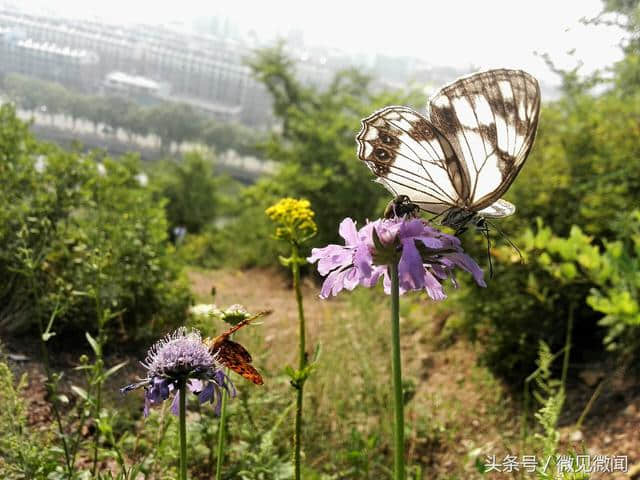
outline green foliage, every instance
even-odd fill
[[[517,256],[508,246],[495,250],[496,274],[486,291],[467,291],[463,300],[468,317],[483,319],[471,326],[474,334],[485,340],[484,359],[497,371],[513,381],[523,378],[531,368],[534,355],[532,345],[544,339],[554,350],[561,348],[566,331],[565,326],[570,310],[574,307],[577,327],[572,340],[575,356],[593,359],[596,352],[606,349],[628,358],[636,358],[640,351],[638,337],[640,322],[640,212],[635,210],[618,217],[612,224],[617,231],[619,240],[597,242],[576,226],[571,227],[568,237],[557,236],[539,219],[536,231],[528,229],[516,240],[527,262],[521,265]]]
[[[170,227],[182,226],[186,228],[188,233],[199,233],[214,220],[219,212],[219,191],[221,187],[221,179],[214,175],[212,161],[198,153],[189,153],[182,159],[164,163],[154,170],[160,173],[156,182],[159,193],[159,200],[166,199],[166,212]]]
[[[151,108],[148,113],[148,119],[151,129],[158,134],[162,141],[163,150],[167,147],[167,143],[172,141],[180,144],[188,140],[195,139],[201,130],[201,117],[194,115],[194,111],[190,106],[182,104],[171,104],[167,105],[161,105]]]
[[[4,280],[0,288],[0,326],[14,330],[31,328],[50,317],[50,313],[60,306],[61,312],[57,321],[61,327],[95,331],[96,307],[94,298],[99,295],[101,304],[121,313],[113,323],[126,326],[130,335],[135,336],[180,321],[191,298],[167,242],[167,225],[162,204],[154,201],[151,190],[140,185],[136,177],[140,171],[135,157],[125,157],[119,161],[98,154],[82,155],[35,142],[9,106],[0,108],[0,143],[4,150],[0,163],[0,243],[4,246],[0,253],[0,271]]]
[[[534,392],[534,397],[540,405],[540,409],[536,412],[535,417],[542,428],[543,433],[536,434],[536,438],[540,441],[544,457],[546,458],[555,454],[560,437],[560,434],[556,428],[564,403],[565,393],[559,381],[552,378],[552,371],[551,367],[555,357],[551,352],[548,345],[544,342],[540,342],[537,374],[535,377],[535,381],[537,388]]]
[[[523,252],[526,262],[521,264],[514,250],[502,248],[492,250],[495,260],[495,274],[486,290],[465,290],[460,305],[464,308],[468,331],[485,345],[483,357],[493,370],[517,384],[534,368],[537,344],[543,339],[554,351],[562,348],[569,307],[575,308],[576,327],[573,337],[575,361],[598,358],[603,352],[603,342],[609,349],[636,353],[634,303],[637,298],[634,276],[623,267],[632,265],[636,256],[630,243],[633,222],[629,213],[640,204],[640,177],[637,173],[640,154],[640,131],[637,127],[637,119],[640,114],[640,83],[633,81],[638,52],[632,46],[638,34],[632,32],[624,60],[617,64],[609,90],[595,96],[590,90],[597,78],[581,81],[576,71],[563,72],[564,95],[560,100],[543,105],[537,139],[526,165],[506,197],[518,207],[518,214],[499,223]],[[638,2],[612,2],[605,3],[605,11],[636,15]],[[542,220],[536,234],[531,230],[537,217]],[[626,68],[630,76],[625,80],[621,75]],[[471,246],[471,251],[480,251],[477,246]]]
[[[4,479],[11,480],[26,479],[41,480],[46,479],[56,466],[56,456],[50,442],[51,438],[50,432],[38,433],[31,431],[27,425],[27,406],[24,397],[28,383],[26,375],[22,376],[16,384],[12,373],[7,364],[0,361],[0,414],[0,460],[0,476]]]
[[[543,227],[540,223],[536,233],[528,231],[524,237],[526,250],[540,252],[539,263],[555,277],[567,282],[584,282],[592,285],[585,302],[595,311],[603,315],[598,323],[607,330],[604,339],[605,346],[611,350],[634,356],[640,353],[640,344],[637,340],[640,326],[640,211],[635,210],[620,217],[620,240],[604,242],[602,246],[595,244],[593,238],[585,235],[577,225],[572,228],[568,238],[555,237],[549,228]]]
[[[507,231],[527,227],[530,221],[539,216],[559,235],[568,235],[572,225],[580,225],[587,233],[610,239],[615,235],[615,223],[619,212],[628,211],[637,206],[640,199],[640,178],[637,174],[637,159],[640,155],[640,132],[637,128],[637,118],[640,113],[640,104],[637,97],[624,99],[612,92],[597,97],[582,94],[572,98],[567,98],[543,108],[537,141],[525,167],[507,197],[517,205],[518,213],[513,220],[505,223]]]
[[[381,186],[372,181],[372,175],[356,157],[354,137],[359,128],[360,120],[374,110],[390,103],[411,104],[414,97],[397,93],[370,94],[369,78],[351,70],[338,73],[328,87],[322,91],[301,85],[295,77],[293,63],[281,46],[258,51],[250,64],[257,78],[263,82],[274,98],[274,112],[282,126],[281,132],[275,133],[262,146],[265,156],[280,163],[277,173],[271,177],[262,179],[246,190],[242,198],[238,221],[227,227],[236,248],[239,237],[243,243],[252,245],[252,249],[241,249],[240,257],[245,265],[270,264],[280,251],[270,239],[271,232],[263,213],[267,207],[283,197],[307,198],[315,209],[318,234],[313,245],[321,245],[336,241],[339,222],[348,215],[363,223],[364,219],[380,217],[389,195]]]
[[[494,277],[490,280],[486,289],[481,289],[465,286],[457,302],[465,311],[463,327],[471,337],[483,346],[480,357],[492,370],[517,388],[535,367],[539,342],[544,340],[555,352],[564,346],[567,320],[571,306],[571,302],[575,302],[575,316],[578,320],[574,342],[578,358],[586,351],[593,352],[593,346],[598,347],[601,341],[599,332],[595,327],[597,316],[583,303],[591,287],[583,282],[565,283],[556,278],[539,263],[536,255],[523,249],[520,240],[514,239],[523,251],[527,263],[521,263],[517,254],[508,246],[492,252],[494,264]]]
[[[236,151],[242,155],[248,155],[257,156],[260,152],[258,146],[261,136],[254,131],[239,124],[227,123],[222,123],[214,121],[206,121],[202,128],[201,138],[207,145],[214,146],[217,152],[223,152],[231,149]]]

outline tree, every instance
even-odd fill
[[[72,122],[72,128],[75,129],[76,123],[78,119],[83,118],[87,119],[89,117],[87,112],[90,108],[90,100],[87,96],[80,94],[76,94],[68,96],[67,113],[71,116]]]
[[[621,43],[624,54],[624,58],[616,63],[613,68],[615,76],[614,81],[618,93],[624,96],[631,95],[640,90],[640,0],[603,0],[603,8],[600,14],[594,18],[585,20],[586,24],[617,26],[624,30],[627,36]]]
[[[172,103],[165,103],[151,108],[149,112],[149,121],[150,129],[161,138],[161,150],[165,153],[174,141],[179,146],[185,141],[197,138],[201,130],[203,121],[201,115],[196,114],[192,108],[186,104]]]
[[[258,135],[253,131],[241,125],[228,122],[223,123],[215,120],[209,120],[203,126],[202,131],[200,136],[202,141],[208,145],[215,148],[218,152],[223,152],[231,149],[242,155],[257,155],[259,151],[257,147],[259,140]]]
[[[291,119],[289,115],[289,109],[293,107],[300,108],[312,98],[312,92],[302,86],[293,75],[295,63],[285,54],[284,43],[280,42],[274,48],[259,49],[249,61],[249,65],[257,79],[264,84],[273,98],[273,107],[275,115],[281,120],[283,128],[283,136],[287,138],[289,131],[289,126]]]
[[[197,153],[189,153],[181,160],[167,162],[160,171],[162,172],[158,182],[161,195],[168,200],[166,210],[170,228],[181,226],[185,227],[189,233],[197,233],[214,220],[218,211],[218,198],[216,193],[219,188],[219,179],[214,175],[212,161]]]
[[[263,178],[247,189],[234,206],[237,210],[237,222],[226,226],[225,230],[238,250],[244,245],[252,245],[240,254],[248,264],[271,261],[265,250],[278,248],[269,242],[270,228],[266,223],[264,209],[283,196],[309,199],[315,211],[319,232],[314,241],[316,245],[334,242],[338,235],[338,225],[343,218],[352,217],[360,222],[380,216],[390,196],[382,186],[372,181],[373,176],[357,157],[354,137],[360,127],[360,119],[387,104],[416,104],[424,102],[424,98],[409,94],[383,92],[372,95],[368,78],[354,70],[340,71],[326,89],[302,87],[295,77],[294,65],[281,44],[271,48],[259,50],[249,62],[254,73],[274,96],[274,113],[283,126],[281,132],[275,132],[260,146],[264,156],[279,163],[278,171],[272,176]]]

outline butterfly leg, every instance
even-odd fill
[[[458,228],[457,228],[454,233],[455,236],[458,237],[464,233],[468,230],[468,227],[466,226],[462,226]]]
[[[488,224],[498,232],[507,242],[518,254],[522,263],[524,263],[524,258],[521,251],[514,242],[510,239],[508,235],[505,234],[503,230],[502,230],[494,224],[489,222],[488,220],[485,220],[487,224]]]
[[[487,244],[487,255],[489,266],[489,271],[490,273],[489,278],[492,279],[493,277],[493,265],[491,255],[491,244],[489,232],[489,226],[485,219],[480,216],[476,222],[476,226],[479,232],[486,238]]]

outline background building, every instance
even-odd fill
[[[16,72],[58,82],[80,90],[125,95],[147,101],[153,97],[163,100],[185,102],[203,113],[222,120],[236,120],[255,127],[265,126],[271,124],[271,102],[268,92],[252,78],[250,69],[244,61],[252,50],[236,38],[225,38],[210,34],[185,33],[163,26],[138,25],[125,27],[92,21],[47,17],[3,7],[0,11],[0,74]]]

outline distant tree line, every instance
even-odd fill
[[[57,114],[68,115],[72,120],[74,129],[77,121],[81,119],[92,123],[96,132],[101,124],[115,131],[121,129],[126,132],[132,141],[136,136],[144,137],[152,133],[160,138],[162,151],[168,151],[172,144],[180,145],[187,141],[198,141],[213,147],[219,152],[232,149],[243,155],[258,155],[257,145],[261,136],[255,131],[238,124],[221,122],[208,118],[188,105],[181,103],[164,102],[148,106],[144,106],[124,97],[109,95],[87,95],[72,91],[57,83],[49,82],[19,74],[11,73],[2,78],[2,87],[6,95],[14,101],[23,109],[31,111],[46,107],[43,111],[52,116]]]

